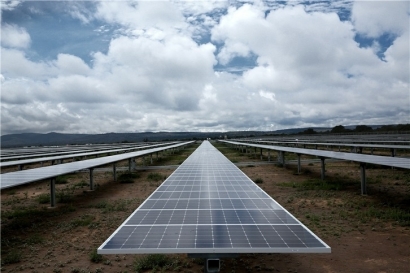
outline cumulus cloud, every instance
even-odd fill
[[[7,23],[1,25],[1,45],[5,47],[18,48],[28,48],[30,45],[31,41],[30,36],[24,28],[19,27],[15,25],[7,24]]]
[[[149,131],[167,130],[171,131],[262,130],[278,129],[299,126],[334,126],[339,124],[407,122],[409,112],[409,33],[403,27],[403,20],[377,18],[381,25],[374,29],[361,23],[368,15],[357,5],[353,21],[342,21],[333,10],[322,5],[307,7],[293,3],[289,6],[282,4],[271,9],[261,2],[228,7],[226,2],[161,2],[104,2],[95,3],[95,12],[72,9],[69,15],[80,20],[82,24],[91,24],[93,19],[106,28],[119,28],[112,37],[106,50],[93,52],[89,63],[74,55],[63,51],[52,58],[32,60],[29,56],[29,43],[24,47],[3,46],[1,68],[2,133],[23,132],[47,132],[51,131],[89,133]],[[354,39],[358,31],[370,36],[389,31],[397,37],[386,51],[384,60],[379,59],[372,48],[360,48]],[[254,59],[256,64],[247,68],[241,73],[228,73],[230,67],[239,57],[245,60]],[[14,32],[29,33],[21,27],[10,24]],[[217,65],[226,67],[221,71],[214,71]]]
[[[370,37],[378,37],[385,33],[389,33],[392,35],[401,35],[409,31],[410,2],[406,1],[355,1],[352,10],[352,19],[356,29],[360,33]]]

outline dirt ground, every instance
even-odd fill
[[[253,180],[259,179],[259,186],[323,240],[332,248],[332,254],[247,254],[221,260],[221,272],[395,272],[399,273],[410,272],[410,170],[372,167],[367,170],[368,184],[368,195],[360,196],[360,170],[357,163],[332,161],[326,161],[326,180],[320,180],[320,162],[311,158],[303,158],[302,173],[297,175],[295,164],[288,164],[284,167],[266,163],[267,153],[262,161],[255,156],[242,154],[221,144],[217,144],[222,152],[235,163],[240,163],[240,169]],[[136,272],[136,268],[141,267],[147,255],[97,255],[95,251],[118,227],[175,169],[171,166],[181,164],[197,146],[193,146],[177,154],[165,156],[153,163],[162,168],[137,171],[132,183],[114,182],[111,169],[94,170],[95,191],[88,191],[88,173],[82,172],[63,177],[57,185],[57,208],[49,208],[48,198],[49,182],[45,181],[1,191],[1,272]],[[189,258],[184,254],[166,256],[167,265],[140,272],[203,272],[202,260]]]

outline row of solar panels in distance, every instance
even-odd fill
[[[141,248],[146,249],[162,249],[166,248],[175,249],[194,249],[233,248],[237,249],[242,248],[308,248],[323,247],[325,246],[303,227],[299,225],[196,225],[192,226],[188,225],[173,225],[171,226],[123,226],[121,230],[113,236],[102,249],[137,249]]]

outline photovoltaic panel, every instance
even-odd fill
[[[103,254],[167,253],[284,253],[295,252],[330,253],[330,248],[267,194],[206,140],[180,167],[153,192],[150,196],[98,249],[98,253]]]
[[[266,145],[245,143],[236,141],[229,141],[221,140],[221,142],[228,143],[236,145],[240,145],[257,148],[263,149],[280,151],[308,155],[316,156],[326,158],[331,158],[357,162],[373,164],[399,168],[410,169],[410,158],[384,156],[361,154],[340,152],[320,150],[288,147],[280,146]]]
[[[62,164],[30,169],[19,171],[0,174],[0,189],[4,189],[21,185],[50,178],[54,178],[60,175],[62,175],[75,172],[80,170],[93,168],[110,164],[136,157],[147,155],[169,149],[181,147],[194,141],[190,141],[181,143],[153,148],[145,150],[96,158]]]

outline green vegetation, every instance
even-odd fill
[[[5,255],[2,255],[1,265],[9,264],[18,263],[21,261],[21,255],[17,250],[13,250],[11,251]]]
[[[256,178],[254,181],[254,183],[258,184],[262,184],[263,183],[263,179],[261,178]]]
[[[152,270],[152,272],[156,272],[157,270],[161,270],[161,272],[174,271],[181,271],[182,268],[191,268],[191,262],[181,262],[180,257],[172,257],[162,254],[152,254],[139,258],[137,258],[134,263],[134,270],[137,272],[143,272],[146,270]]]
[[[108,213],[118,211],[127,211],[131,202],[134,200],[132,199],[121,199],[110,202],[109,202],[105,200],[100,202],[94,206],[93,207],[100,209],[102,209],[103,214],[104,213]]]
[[[87,215],[83,215],[78,219],[74,220],[70,222],[70,226],[74,227],[83,226],[87,226],[91,225],[91,223],[95,220],[95,216],[86,214]]]
[[[57,184],[67,184],[68,182],[68,177],[67,175],[64,175],[56,177],[55,182]]]
[[[97,249],[93,249],[93,250],[89,255],[91,261],[95,263],[98,263],[103,261],[103,257],[102,255],[97,253]]]
[[[128,172],[126,172],[119,175],[118,180],[121,183],[134,183],[134,180],[140,178],[140,174],[136,173]]]
[[[166,179],[166,176],[163,175],[159,173],[153,172],[155,173],[150,173],[147,178],[149,179],[147,180],[157,181],[155,182],[159,181],[162,181]]]

